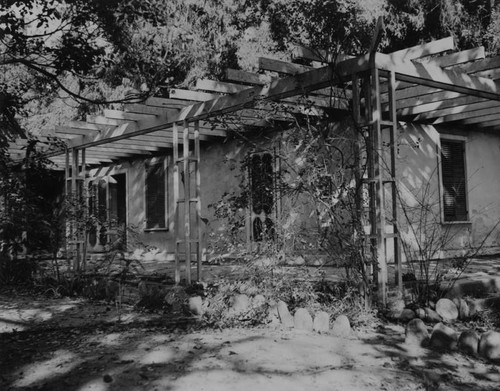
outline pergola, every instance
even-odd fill
[[[111,164],[121,159],[173,150],[174,162],[175,234],[177,241],[175,256],[176,264],[175,282],[180,282],[180,260],[182,251],[186,265],[186,280],[191,282],[190,263],[194,257],[198,266],[198,280],[201,276],[200,223],[191,228],[190,209],[194,208],[199,223],[201,209],[200,188],[200,142],[225,136],[230,126],[214,125],[213,118],[237,116],[238,123],[250,126],[268,126],[268,121],[255,113],[255,107],[266,109],[272,102],[280,102],[288,107],[286,115],[269,114],[271,119],[284,120],[294,113],[320,116],[322,111],[332,107],[343,110],[351,110],[357,125],[369,134],[367,186],[369,190],[369,218],[371,231],[368,237],[378,263],[376,273],[380,297],[384,300],[387,287],[387,239],[393,239],[397,284],[401,286],[401,262],[396,203],[394,139],[399,121],[466,126],[488,131],[500,131],[500,57],[486,58],[482,47],[456,52],[451,37],[387,54],[378,53],[374,43],[371,52],[357,56],[339,55],[332,59],[325,58],[321,53],[298,47],[294,54],[294,59],[306,60],[311,66],[265,58],[259,58],[259,74],[228,68],[225,81],[199,80],[195,90],[172,89],[168,98],[149,98],[145,102],[126,104],[123,111],[105,110],[101,116],[89,116],[85,122],[73,121],[55,128],[53,136],[64,138],[68,147],[64,150],[47,148],[47,154],[66,174],[67,192],[78,191],[77,181],[84,181],[89,167]],[[181,164],[189,174],[189,164],[194,164],[196,189],[190,189],[189,180],[185,179],[182,199],[179,179]],[[391,138],[389,170],[382,169],[382,139]],[[10,144],[10,154],[13,159],[22,159],[26,139]],[[182,203],[188,205],[181,217],[178,205]],[[184,228],[183,238],[177,226],[183,223]],[[311,105],[304,105],[304,95]],[[76,246],[82,245],[80,239],[74,242]],[[386,204],[394,205],[387,211]]]

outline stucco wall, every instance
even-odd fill
[[[427,125],[401,124],[398,132],[397,149],[397,168],[400,230],[405,241],[412,247],[432,235],[446,237],[446,252],[435,252],[434,257],[445,257],[472,247],[480,247],[487,235],[482,252],[500,252],[500,228],[495,226],[500,218],[500,180],[497,173],[500,159],[500,137],[493,134],[451,129],[440,129]],[[227,239],[225,222],[214,216],[214,205],[223,199],[224,195],[239,195],[244,174],[241,170],[241,164],[249,152],[271,147],[283,148],[279,141],[280,133],[267,131],[225,141],[219,140],[202,144],[200,172],[201,182],[203,242],[205,246],[217,240],[217,236]],[[168,229],[156,231],[145,231],[145,164],[142,159],[115,167],[109,174],[127,173],[127,223],[139,232],[138,239],[146,245],[157,248],[171,257],[175,250],[173,232],[174,218],[172,156],[167,159],[168,180],[167,187]],[[445,224],[441,218],[441,196],[439,156],[439,139],[445,135],[465,137],[466,146],[469,223]],[[315,229],[307,199],[299,197],[292,200],[282,200],[283,220],[277,223],[285,227],[294,225],[304,231]],[[243,225],[236,234],[241,244],[245,242],[248,227]],[[235,218],[245,220],[246,210],[236,211]],[[215,256],[214,252],[228,250],[211,246],[209,256]],[[280,150],[279,153],[286,155],[288,151]],[[426,208],[426,213],[422,213],[422,207]],[[183,205],[179,210],[182,216]]]
[[[482,247],[480,254],[495,253],[499,251],[500,229],[496,226],[500,218],[500,180],[497,174],[500,161],[500,137],[493,134],[447,128],[437,128],[427,125],[400,124],[398,138],[398,149],[397,164],[398,186],[402,207],[399,211],[400,228],[405,241],[416,248],[417,244],[436,247],[435,251],[431,250],[433,257],[449,257],[456,254],[473,253],[471,249]],[[465,145],[467,192],[469,217],[469,221],[464,223],[445,223],[442,218],[442,195],[439,153],[440,138],[463,138]],[[444,243],[444,252],[437,251],[440,240]],[[428,208],[426,213],[422,211],[422,207]],[[429,244],[434,240],[435,244]]]

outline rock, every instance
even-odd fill
[[[202,316],[203,314],[203,307],[202,298],[199,296],[193,296],[195,297],[190,297],[188,301],[188,305],[189,311],[193,314],[197,316]]]
[[[232,297],[231,302],[231,311],[234,313],[242,313],[248,311],[250,306],[250,300],[248,296],[244,294],[237,294]]]
[[[303,308],[298,308],[300,309],[297,309],[294,315],[294,327],[297,329],[301,330],[312,331],[313,329],[313,321],[311,316],[307,310]]]
[[[430,347],[437,349],[444,350],[454,350],[457,346],[457,335],[453,329],[440,322],[435,325],[432,331],[430,339]]]
[[[415,311],[415,314],[417,318],[424,320],[426,319],[426,315],[425,310],[421,308],[417,308]]]
[[[351,328],[349,320],[346,315],[340,315],[340,316],[336,318],[332,325],[332,334],[339,337],[348,337],[351,331]]]
[[[111,375],[107,374],[106,373],[103,377],[103,381],[106,383],[110,383],[113,382],[113,379]]]
[[[500,332],[492,331],[487,331],[481,335],[478,350],[479,354],[484,357],[488,359],[495,360],[500,359]]]
[[[425,324],[421,319],[413,319],[408,322],[406,327],[405,334],[405,343],[408,345],[420,346],[424,346],[428,342],[429,338],[429,334]]]
[[[320,311],[315,314],[313,324],[313,330],[320,333],[323,332],[328,332],[330,328],[329,322],[330,320],[330,315],[324,311]]]
[[[465,300],[460,298],[459,303],[458,309],[459,313],[459,319],[461,320],[465,320],[469,319],[470,315],[470,310],[469,306]]]
[[[453,321],[457,319],[459,314],[457,306],[451,300],[446,298],[441,298],[436,304],[436,312],[446,321]]]
[[[254,296],[252,300],[252,306],[255,307],[259,307],[263,306],[266,302],[266,298],[262,295],[259,294],[259,295]]]
[[[458,349],[463,352],[467,354],[473,355],[477,354],[478,350],[479,338],[478,334],[472,330],[466,330],[461,333],[458,342]]]
[[[425,313],[425,320],[432,323],[437,323],[442,321],[441,316],[435,311],[429,308],[426,308],[424,309]]]
[[[281,323],[284,327],[291,328],[295,327],[294,326],[294,319],[292,315],[290,313],[287,306],[284,302],[280,300],[277,305],[278,312]]]
[[[416,315],[414,311],[410,309],[405,308],[401,313],[399,317],[399,320],[402,322],[408,322],[416,317]]]

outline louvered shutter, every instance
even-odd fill
[[[467,203],[466,184],[464,143],[460,141],[441,140],[441,152],[442,174],[444,221],[465,221],[468,219],[467,212]]]
[[[146,173],[145,189],[146,205],[146,229],[164,228],[166,227],[165,214],[165,173],[163,160],[161,161],[147,166]]]

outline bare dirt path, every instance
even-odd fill
[[[25,295],[0,294],[0,390],[218,390],[288,390],[361,390],[413,391],[419,390],[500,390],[500,368],[488,363],[457,354],[439,354],[426,350],[408,350],[403,343],[403,327],[395,325],[379,325],[375,330],[356,330],[349,339],[290,330],[266,328],[213,330],[203,329],[185,319],[172,319],[167,316],[149,315],[137,312],[130,308],[120,309],[107,304],[67,299],[47,299]]]

